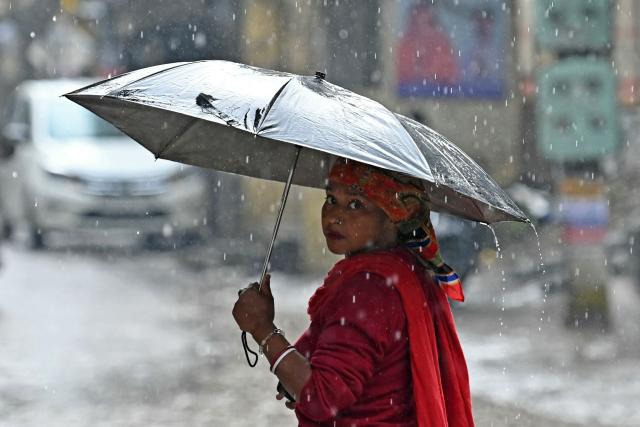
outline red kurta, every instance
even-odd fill
[[[443,426],[473,426],[471,414],[467,372],[448,303],[444,294],[406,249],[397,249],[392,251],[364,254],[348,258],[337,263],[310,301],[311,325],[294,346],[311,362],[312,376],[302,390],[296,406],[296,413],[300,426]],[[416,344],[413,357],[410,352],[407,312],[416,313],[415,301],[425,310],[417,309],[427,320],[427,328],[418,329],[413,322],[411,340]],[[397,281],[403,280],[421,285],[423,293],[410,295]],[[414,375],[420,375],[421,410],[416,411],[415,388],[412,379]],[[429,336],[420,342],[421,351],[415,340],[416,331]],[[430,415],[419,420],[418,414],[425,414],[425,407]],[[421,359],[412,361],[417,350]]]

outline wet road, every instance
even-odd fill
[[[292,416],[289,412],[260,390],[265,384],[249,385],[249,375],[265,383],[272,379],[265,372],[261,377],[242,365],[239,333],[231,323],[230,306],[237,288],[234,271],[218,271],[226,281],[215,284],[219,292],[213,292],[181,266],[180,258],[171,253],[130,253],[55,250],[50,252],[30,253],[11,247],[4,247],[5,264],[0,279],[0,426],[144,426],[152,425],[177,426],[192,425],[273,425]],[[243,415],[243,409],[261,407],[251,403],[265,401],[263,410]]]
[[[129,385],[136,382],[142,384],[145,377],[152,379],[151,372],[161,367],[165,358],[178,356],[193,338],[193,334],[180,326],[180,321],[194,315],[191,306],[171,303],[161,292],[154,291],[154,279],[134,273],[139,263],[132,260],[64,252],[30,253],[5,248],[5,267],[0,278],[0,342],[2,349],[0,360],[0,417],[6,425],[83,425],[102,410],[106,414],[111,412],[110,402],[124,396]]]
[[[5,265],[0,274],[0,426],[254,426],[295,425],[295,416],[274,399],[275,380],[263,360],[254,370],[246,365],[237,329],[229,312],[239,287],[254,279],[238,268],[214,259],[207,268],[193,269],[192,252],[144,252],[79,248],[34,253],[12,246],[3,247]],[[584,350],[571,350],[583,344],[561,329],[555,328],[560,308],[558,299],[543,305],[549,318],[541,322],[539,285],[521,286],[508,291],[480,275],[467,282],[468,306],[456,310],[462,342],[469,362],[477,426],[556,426],[599,425],[616,426],[637,425],[640,415],[628,408],[634,394],[640,392],[636,347],[623,348],[614,338],[594,341]],[[276,297],[277,323],[293,338],[304,328],[306,301],[321,277],[274,274],[273,286]],[[630,286],[617,284],[618,301],[633,308]],[[637,337],[637,328],[625,332]]]

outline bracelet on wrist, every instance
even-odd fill
[[[286,356],[295,351],[296,351],[295,347],[290,345],[290,346],[285,347],[280,353],[279,352],[273,363],[270,367],[270,372],[274,374],[279,364],[283,361]]]
[[[283,338],[285,335],[284,331],[278,328],[276,328],[266,336],[259,344],[259,354],[264,354],[264,348],[269,340],[275,335],[281,335]]]
[[[268,355],[267,358],[270,365],[270,370],[277,360],[283,353],[289,349],[295,347],[292,345],[287,345],[274,355],[270,357]]]

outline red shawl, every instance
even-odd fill
[[[426,272],[414,259],[408,250],[399,249],[391,251],[362,254],[347,258],[337,263],[329,273],[324,283],[310,299],[308,311],[312,321],[324,305],[328,303],[341,284],[357,273],[366,272],[380,275],[388,280],[400,294],[408,324],[408,328],[413,388],[416,405],[416,414],[419,427],[473,427],[473,422],[467,368],[457,334],[452,314],[444,291],[429,278]]]

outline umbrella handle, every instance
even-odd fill
[[[260,290],[265,278],[268,270],[269,263],[281,221],[283,213],[288,196],[292,181],[299,157],[300,152],[302,147],[296,146],[295,154],[283,192],[279,209],[273,231],[271,240],[265,258],[259,282]],[[258,354],[249,348],[245,331],[242,331],[241,338],[246,359],[250,367],[256,366],[258,358]],[[250,353],[255,356],[253,363],[248,354]]]

